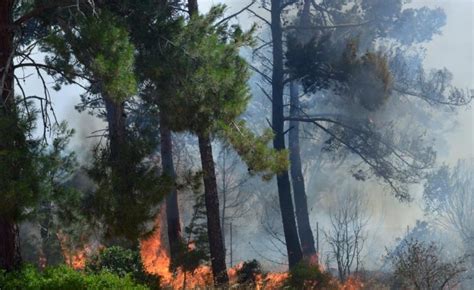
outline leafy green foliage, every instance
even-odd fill
[[[292,268],[291,267],[289,277],[287,281],[287,285],[295,289],[337,289],[336,285],[332,285],[331,281],[332,281],[330,274],[324,272],[318,267],[320,266],[308,265],[306,262],[302,261]]]
[[[211,133],[217,121],[230,122],[243,113],[249,100],[249,90],[247,84],[249,73],[247,65],[239,53],[239,48],[250,43],[250,33],[244,33],[237,27],[228,28],[225,24],[216,25],[217,20],[223,16],[224,6],[214,6],[206,16],[194,16],[168,44],[166,54],[169,62],[157,67],[156,78],[162,86],[158,87],[161,96],[158,101],[161,110],[174,113],[168,115],[167,123],[176,131],[206,132]]]
[[[89,176],[97,183],[97,190],[86,197],[84,206],[88,209],[87,213],[91,221],[100,222],[105,228],[106,238],[125,238],[133,243],[137,242],[139,237],[151,231],[147,223],[155,217],[159,209],[156,205],[161,201],[171,185],[168,179],[157,176],[155,167],[143,162],[145,147],[137,143],[130,142],[120,156],[120,161],[127,169],[126,180],[120,175],[111,170],[109,147],[96,148],[94,161],[88,172]],[[129,185],[126,192],[116,192],[117,186]]]
[[[247,128],[244,121],[240,120],[241,121],[234,121],[228,124],[223,123],[219,123],[221,129],[220,133],[225,141],[231,145],[245,162],[248,165],[250,173],[257,172],[262,173],[263,178],[267,180],[271,179],[274,174],[280,173],[288,168],[288,153],[286,150],[282,151],[277,151],[269,147],[268,144],[273,138],[273,132],[268,128],[262,135],[256,136],[251,130]]]
[[[28,208],[34,205],[40,195],[40,177],[36,169],[38,158],[37,151],[41,141],[32,137],[33,127],[36,116],[36,111],[27,111],[24,107],[20,107],[18,112],[15,111],[9,114],[0,114],[0,191],[2,198],[0,205],[0,215],[7,217],[13,220],[19,220],[25,217],[26,211]]]
[[[92,81],[91,86],[91,92],[104,94],[118,102],[122,102],[137,92],[137,84],[134,72],[134,45],[130,42],[127,30],[111,13],[104,10],[99,15],[79,16],[76,24],[67,26],[62,24],[62,30],[54,30],[42,41],[43,51],[52,53],[54,57],[47,57],[45,62],[61,71],[62,76],[58,80],[66,83],[78,76],[82,76]]]
[[[135,79],[134,68],[134,46],[130,43],[127,30],[119,24],[117,20],[109,13],[103,12],[98,17],[94,16],[87,18],[80,28],[80,43],[86,47],[91,54],[90,69],[95,79],[102,83],[102,93],[112,98],[118,102],[125,100],[135,93],[137,84]]]
[[[2,289],[35,290],[59,290],[104,289],[133,289],[140,290],[149,288],[137,284],[128,276],[120,277],[109,272],[101,272],[97,274],[87,274],[79,272],[65,266],[54,267],[45,269],[43,272],[39,272],[34,266],[26,266],[17,272],[10,272],[8,273],[0,271],[0,285],[2,285]]]
[[[85,272],[97,274],[104,271],[112,273],[120,277],[125,277],[129,276],[138,283],[148,285],[152,288],[158,287],[159,283],[158,277],[148,274],[145,269],[141,260],[140,253],[137,251],[122,248],[117,246],[113,246],[102,250],[101,252],[87,260]]]

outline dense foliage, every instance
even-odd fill
[[[93,256],[87,261],[85,269],[86,273],[97,274],[104,272],[109,272],[122,278],[125,277],[130,277],[138,283],[147,285],[153,289],[159,286],[159,278],[147,273],[143,265],[139,252],[128,249],[125,249],[117,246],[113,246],[102,250],[97,254]]]
[[[87,274],[77,271],[65,266],[48,268],[41,272],[34,267],[25,265],[22,269],[16,272],[7,273],[3,271],[0,274],[0,285],[2,285],[2,289],[16,289],[21,290],[25,289],[38,290],[64,290],[68,289],[72,290],[91,289],[129,289],[144,290],[149,288],[137,284],[128,276],[121,277],[106,271],[95,274]]]
[[[305,262],[300,262],[294,267],[290,270],[289,277],[287,283],[290,287],[297,289],[337,289],[337,288],[330,274],[322,271],[318,265],[310,265]]]

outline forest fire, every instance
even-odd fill
[[[86,264],[86,259],[92,250],[92,247],[86,244],[80,248],[76,248],[70,245],[69,237],[62,233],[58,233],[57,235],[60,242],[60,246],[65,260],[65,264],[77,270],[84,269]]]
[[[354,277],[350,277],[341,285],[340,285],[339,289],[344,290],[355,290],[362,289],[363,285],[363,283],[358,279]]]
[[[281,272],[283,273],[269,273],[264,276],[260,274],[257,278],[256,289],[268,289],[266,290],[280,289],[283,285],[286,279],[288,278],[289,274],[285,272]]]
[[[170,257],[168,252],[162,241],[162,236],[160,224],[161,216],[159,216],[156,221],[154,233],[148,238],[141,241],[141,247],[140,252],[145,268],[149,273],[159,275],[161,278],[161,286],[177,289],[183,289],[201,287],[208,285],[212,285],[212,276],[210,266],[201,266],[192,273],[186,272],[179,269],[174,273],[170,271]]]
[[[146,270],[150,273],[161,276],[160,286],[172,289],[191,289],[208,287],[213,284],[212,273],[210,266],[203,265],[199,267],[193,272],[188,272],[178,269],[174,272],[170,271],[170,256],[163,240],[163,235],[161,225],[163,217],[161,214],[156,220],[154,233],[149,237],[141,241],[140,253]],[[270,290],[282,288],[289,277],[289,272],[271,272],[264,274],[257,274],[255,277],[255,289],[265,289]],[[334,280],[332,282],[338,289],[345,290],[354,290],[361,289],[361,282],[351,277],[343,285]],[[239,263],[228,270],[229,279],[232,286],[238,284],[238,271],[242,269],[243,263]],[[316,256],[312,261],[317,260]]]
[[[209,266],[201,266],[191,273],[179,269],[174,273],[170,271],[170,256],[162,240],[162,232],[160,227],[162,216],[159,216],[156,220],[154,233],[148,238],[141,241],[141,248],[140,252],[145,268],[149,273],[161,276],[160,286],[175,289],[190,289],[202,287],[207,287],[213,284],[212,271]],[[285,281],[288,277],[288,273],[283,272],[281,273],[269,273],[265,275],[259,274],[255,277],[256,289],[280,289]],[[231,284],[236,284],[238,279],[237,274],[242,267],[243,263],[240,263],[228,270],[229,279]]]

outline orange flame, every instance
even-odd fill
[[[285,281],[288,277],[290,275],[286,272],[277,272],[273,273],[269,273],[263,276],[264,275],[258,275],[256,280],[257,282],[256,289],[260,290],[261,289],[267,289],[269,290],[280,289],[282,288]]]
[[[72,246],[69,237],[61,232],[57,232],[57,236],[59,240],[61,249],[65,260],[65,264],[77,270],[84,269],[86,262],[86,257],[89,256],[92,251],[92,247],[87,244],[79,248]]]
[[[141,247],[140,252],[144,266],[147,272],[161,276],[161,286],[176,289],[187,289],[191,288],[204,287],[207,285],[212,285],[212,272],[210,266],[201,266],[192,273],[183,272],[180,268],[174,273],[170,271],[170,258],[168,252],[162,242],[162,234],[160,225],[161,217],[159,216],[156,220],[154,233],[148,238],[141,241]],[[192,243],[189,249],[193,248]]]
[[[155,229],[151,236],[141,241],[140,252],[144,266],[147,272],[161,276],[160,287],[172,289],[184,289],[209,288],[213,283],[211,267],[207,266],[201,266],[192,273],[185,272],[180,269],[174,272],[170,272],[170,257],[167,249],[162,240],[163,236],[160,224],[164,216],[158,216],[155,222]],[[274,272],[265,274],[258,274],[255,279],[256,283],[255,288],[259,290],[263,289],[272,290],[281,289],[289,276],[289,272]],[[333,279],[332,283],[337,289],[346,290],[357,290],[362,288],[362,283],[355,278],[350,277],[346,282],[342,284]],[[243,263],[240,263],[228,270],[230,284],[236,284],[238,271],[242,268]],[[318,256],[311,257],[310,262],[317,264]],[[195,247],[191,243],[190,250]],[[323,270],[322,266],[319,263],[319,267]],[[311,289],[310,284],[308,289]]]
[[[363,285],[363,284],[360,280],[355,277],[350,276],[342,285],[340,285],[339,289],[344,290],[355,290],[362,289]]]

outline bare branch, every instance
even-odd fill
[[[242,13],[247,10],[253,5],[255,4],[256,0],[252,0],[250,3],[243,8],[236,12],[224,18],[215,24],[215,26],[218,26],[225,22],[226,22],[235,17],[236,17]]]

